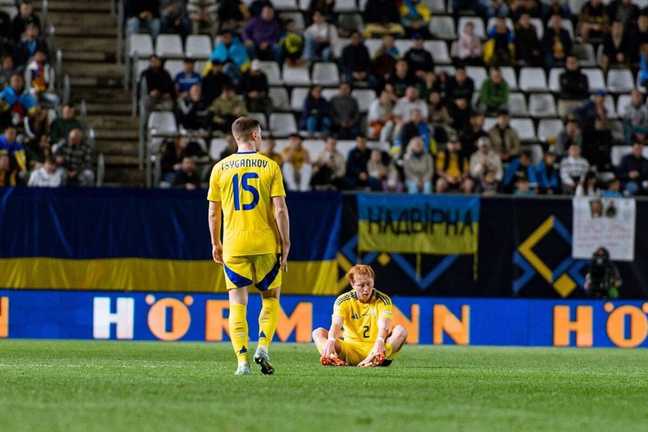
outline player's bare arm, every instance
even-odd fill
[[[291,245],[290,242],[290,226],[288,209],[286,204],[285,197],[281,196],[272,197],[272,199],[275,219],[281,240],[281,267],[283,271],[286,271],[288,257]]]
[[[212,246],[212,257],[215,262],[219,264],[223,264],[223,250],[220,237],[221,227],[221,203],[219,202],[210,201],[209,204],[208,217],[208,221]]]

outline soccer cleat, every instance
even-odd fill
[[[387,361],[384,355],[383,354],[379,354],[374,357],[372,361],[372,366],[375,367],[382,366]],[[391,363],[391,360],[389,360],[389,363]]]
[[[235,373],[236,376],[243,375],[250,375],[251,371],[249,363],[240,363],[237,368],[237,369]]]
[[[330,357],[326,357],[322,356],[320,359],[320,362],[322,366],[347,366],[347,363],[343,360],[337,357],[338,356]]]
[[[274,373],[274,369],[270,361],[268,353],[264,350],[257,350],[254,356],[254,360],[261,368],[262,373],[265,375],[270,375]]]

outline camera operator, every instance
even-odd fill
[[[590,267],[586,276],[585,286],[585,290],[590,297],[606,299],[613,299],[619,297],[619,292],[622,282],[619,271],[615,264],[610,259],[609,251],[603,247],[599,247],[594,253],[591,260]]]

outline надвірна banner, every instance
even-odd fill
[[[405,253],[451,255],[460,254],[473,254],[477,252],[480,201],[478,197],[415,195],[396,195],[358,194],[358,211],[359,251],[385,251]]]

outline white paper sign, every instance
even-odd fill
[[[633,261],[634,255],[636,208],[634,199],[621,198],[577,197],[573,199],[573,237],[572,254],[573,258],[589,259],[597,248],[604,247],[609,251],[612,260]]]

